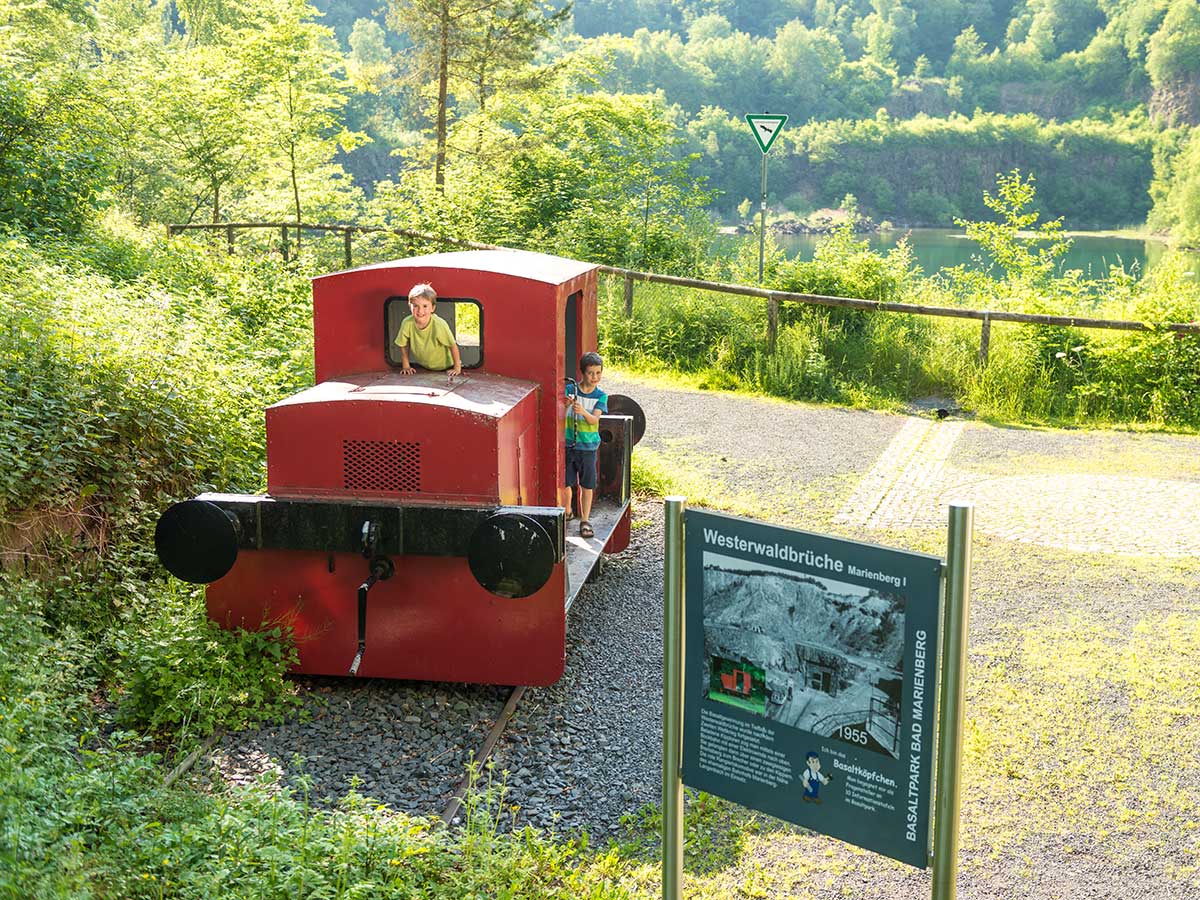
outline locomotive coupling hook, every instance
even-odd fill
[[[369,577],[358,587],[357,596],[358,627],[357,634],[357,650],[349,671],[350,676],[357,676],[365,650],[367,597],[370,590],[378,581],[386,580],[394,574],[394,564],[386,557],[376,557],[371,561]]]

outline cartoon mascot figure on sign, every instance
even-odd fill
[[[819,804],[823,802],[819,796],[820,786],[830,784],[831,777],[820,772],[821,764],[818,754],[810,750],[806,755],[807,766],[801,777],[803,788],[802,798],[804,802]]]

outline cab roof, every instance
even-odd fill
[[[551,255],[521,250],[504,249],[460,251],[425,255],[368,265],[316,277],[314,283],[334,278],[341,278],[372,270],[402,270],[416,268],[437,268],[486,272],[554,285],[563,284],[599,267],[593,264]]]

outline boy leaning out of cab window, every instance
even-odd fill
[[[395,340],[401,351],[402,363],[401,374],[415,374],[414,363],[430,371],[447,371],[450,376],[461,375],[462,367],[460,353],[448,323],[435,313],[437,296],[431,285],[422,283],[414,286],[409,292],[408,299],[411,315],[403,320]]]

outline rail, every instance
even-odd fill
[[[1090,329],[1138,331],[1169,331],[1181,336],[1187,334],[1200,335],[1200,322],[1182,323],[1151,323],[1072,316],[1061,316],[901,303],[793,292],[645,272],[606,265],[598,265],[599,272],[623,278],[624,315],[629,319],[633,316],[634,282],[640,281],[764,299],[767,303],[767,345],[773,351],[778,331],[779,303],[794,303],[871,311],[978,320],[981,324],[979,362],[986,366],[989,353],[991,326],[992,322],[1004,322]],[[288,222],[173,223],[166,226],[168,238],[186,230],[225,230],[228,252],[234,252],[236,229],[280,229],[282,237],[282,253],[285,261],[289,259],[288,231],[295,231],[298,248],[302,231],[342,232],[346,268],[353,266],[352,234],[382,233],[471,249],[512,249],[497,245],[463,240],[408,229],[348,224],[324,224]]]

